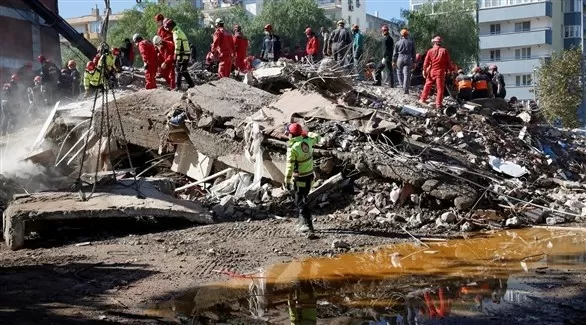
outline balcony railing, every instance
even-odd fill
[[[513,56],[509,56],[501,57],[498,59],[492,59],[489,57],[482,57],[480,60],[481,63],[486,63],[484,64],[492,63],[497,64],[495,63],[502,62],[518,61],[527,60],[536,60],[544,58],[548,58],[552,56],[546,55],[544,56],[537,56],[523,57],[517,58]]]
[[[500,7],[511,6],[532,3],[545,2],[549,2],[552,0],[480,0],[479,3],[479,9],[482,9]]]
[[[518,30],[508,30],[502,31],[499,33],[482,33],[479,35],[480,37],[495,36],[503,36],[515,34],[528,33],[540,31],[547,31],[547,30],[551,31],[551,27],[548,27],[544,28],[534,28]]]

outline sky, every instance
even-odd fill
[[[361,0],[366,4],[367,13],[374,14],[375,10],[379,12],[379,17],[387,19],[395,17],[396,18],[400,18],[400,12],[401,8],[407,9],[409,5],[409,0]],[[104,0],[58,0],[58,3],[60,15],[66,18],[76,17],[90,14],[92,8],[97,4],[102,11],[104,7]],[[118,13],[125,9],[130,9],[136,4],[136,0],[112,0],[110,1],[113,13]],[[143,0],[145,3],[147,0]],[[156,0],[150,0],[154,2]]]

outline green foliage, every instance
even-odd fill
[[[61,49],[62,67],[66,67],[68,61],[74,59],[77,63],[78,67],[85,67],[85,65],[89,60],[90,59],[84,56],[78,49],[68,44],[64,44],[62,42],[61,46]]]
[[[583,97],[582,70],[583,58],[581,50],[577,48],[552,53],[552,58],[542,59],[539,67],[536,71],[537,82],[535,87],[536,97],[539,101],[539,105],[543,110],[544,115],[548,120],[553,122],[557,117],[561,119],[565,127],[576,127],[580,126],[577,113],[579,104],[581,104]]]
[[[443,46],[448,49],[454,62],[460,66],[469,66],[476,62],[479,52],[479,39],[478,30],[474,14],[477,5],[475,0],[448,0],[439,2],[425,4],[416,11],[402,11],[402,17],[407,20],[411,37],[414,39],[419,53],[423,53],[432,46],[430,41],[434,36],[439,35],[443,38]]]

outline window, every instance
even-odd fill
[[[501,25],[499,24],[491,24],[490,27],[490,34],[500,34],[501,32]]]
[[[530,26],[530,21],[524,21],[526,22],[516,23],[515,24],[515,32],[521,32],[530,31],[531,27]]]
[[[581,26],[579,25],[570,25],[564,27],[564,38],[580,38],[581,36]]]
[[[564,0],[562,3],[563,8],[563,12],[565,13],[580,12],[581,10],[582,5],[583,5],[581,0]]]
[[[515,59],[517,60],[526,59],[530,59],[531,57],[531,49],[529,46],[528,48],[524,48],[518,49],[515,50]]]
[[[500,50],[491,50],[490,53],[490,61],[500,61],[501,59],[501,55]]]
[[[356,6],[358,9],[361,5],[360,0],[356,0]]]
[[[98,22],[93,22],[89,23],[89,32],[92,33],[99,33],[101,30],[101,22],[97,21]]]
[[[532,85],[532,76],[529,74],[525,75],[516,76],[516,86],[528,86]]]

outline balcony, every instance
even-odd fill
[[[491,61],[487,58],[482,58],[480,64],[482,66],[494,64],[498,66],[499,71],[504,74],[532,74],[534,69],[540,65],[540,57],[535,56],[528,59],[516,59],[512,58],[496,61]]]
[[[518,1],[518,4],[494,7],[483,7],[481,6],[478,12],[478,19],[479,23],[485,23],[499,21],[509,21],[520,20],[539,17],[552,17],[552,2],[548,1],[530,2],[524,2]]]
[[[512,47],[521,47],[534,45],[547,44],[552,45],[552,32],[551,28],[540,28],[538,29],[533,29],[526,31],[495,34],[480,34],[480,48],[483,49],[503,48]]]

